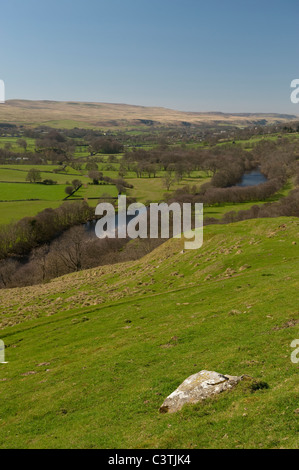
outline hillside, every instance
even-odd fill
[[[298,365],[291,362],[291,341],[298,337],[298,296],[299,220],[294,218],[252,220],[224,226],[218,225],[205,227],[203,248],[182,253],[182,240],[170,240],[139,261],[93,269],[65,276],[44,285],[0,291],[1,319],[0,337],[6,344],[6,365],[0,364],[1,421],[0,448],[80,448],[145,448],[149,447],[170,448],[298,448],[299,393],[298,378]],[[244,381],[232,392],[223,394],[202,404],[187,406],[174,415],[160,415],[158,410],[165,397],[187,377],[203,368],[233,375],[247,374],[268,384],[270,388],[252,392]]]
[[[163,125],[184,125],[189,124],[208,125],[240,125],[245,126],[260,123],[270,124],[290,121],[299,118],[294,115],[257,113],[253,114],[247,113],[233,114],[217,112],[187,112],[177,111],[165,108],[137,106],[123,104],[101,103],[67,102],[17,100],[9,100],[4,104],[0,105],[0,122],[22,124],[45,125],[55,127],[110,127],[142,126]]]

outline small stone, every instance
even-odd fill
[[[36,371],[29,371],[20,375],[24,376],[27,376],[36,374]]]
[[[246,264],[242,266],[239,268],[239,270],[240,272],[245,270],[249,268],[250,268],[250,266]]]
[[[241,311],[234,309],[230,311],[229,314],[230,315],[238,315],[242,313]],[[246,313],[245,311],[244,313]]]

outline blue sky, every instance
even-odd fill
[[[6,98],[93,101],[123,103],[151,106],[162,106],[176,109],[197,111],[252,112],[278,112],[299,114],[299,104],[295,105],[290,102],[290,81],[299,77],[298,46],[299,42],[299,0],[205,0],[15,0],[0,2],[0,78],[6,82]]]

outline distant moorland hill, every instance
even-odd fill
[[[178,126],[199,125],[227,125],[240,126],[274,124],[298,119],[298,116],[285,114],[247,113],[236,113],[232,114],[217,112],[183,112],[160,107],[147,107],[123,104],[101,103],[73,102],[43,101],[15,100],[9,100],[4,104],[0,105],[0,122],[6,122],[18,124],[47,125],[53,127],[62,127],[66,128],[79,127],[116,127],[139,126],[172,125]]]

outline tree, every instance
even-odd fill
[[[92,170],[96,171],[98,170],[98,166],[96,162],[92,161],[91,161],[87,163],[85,168],[87,169],[85,170],[92,171],[94,171]]]
[[[82,182],[78,179],[74,179],[72,182],[72,184],[75,190],[77,190],[82,184]]]
[[[69,164],[70,167],[77,171],[80,171],[82,168],[82,163],[75,161],[71,161]]]
[[[36,183],[41,181],[42,180],[40,171],[34,168],[33,168],[31,169],[30,169],[26,177],[26,181],[28,181],[32,183]]]
[[[213,177],[215,175],[218,168],[218,162],[216,158],[214,157],[212,157],[205,160],[202,165],[203,170],[206,171],[206,172],[208,176],[210,172],[211,173]]]
[[[20,265],[21,264],[16,261],[11,259],[6,259],[8,260],[4,260],[0,261],[0,287],[8,287],[12,285],[15,275],[15,274],[17,270]]]
[[[26,151],[27,149],[27,141],[24,139],[18,139],[17,144],[21,147]]]
[[[89,171],[88,175],[90,179],[92,179],[94,184],[98,184],[100,179],[102,178],[102,173],[98,171],[96,171],[92,170],[94,171]]]
[[[58,240],[53,243],[53,249],[60,260],[65,266],[68,270],[73,271],[78,271],[82,269],[82,259],[84,254],[86,250],[86,232],[83,226],[79,226],[73,227],[67,232]]]
[[[145,164],[143,168],[146,173],[147,173],[149,178],[151,178],[151,175],[153,175],[153,177],[156,177],[156,171],[157,173],[156,165],[151,163],[147,164]]]
[[[47,261],[47,256],[49,253],[50,249],[48,245],[43,245],[40,247],[36,248],[32,251],[31,258],[35,263],[35,267],[36,266],[40,269],[41,275],[41,279],[44,283],[46,277],[47,271],[46,267]]]
[[[171,186],[174,182],[175,179],[174,179],[170,173],[167,173],[163,178],[163,185],[167,190],[168,191],[169,191]]]
[[[126,176],[126,169],[122,161],[120,164],[118,175],[122,178],[125,176]]]
[[[73,186],[67,186],[65,189],[65,193],[68,195],[71,195],[72,194],[74,190]]]

